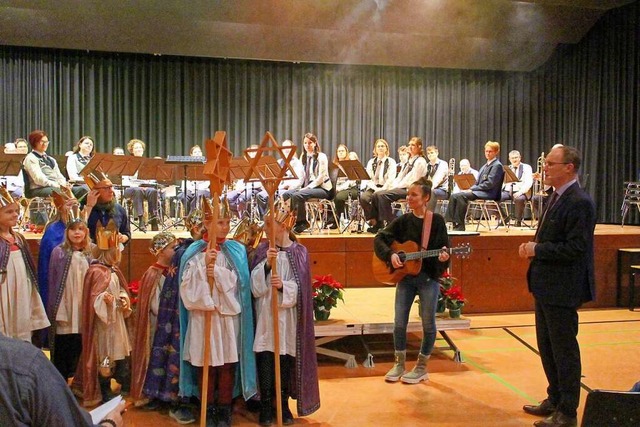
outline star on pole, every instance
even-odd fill
[[[217,131],[212,139],[207,140],[205,144],[207,161],[204,167],[203,173],[209,177],[211,194],[221,195],[224,185],[230,181],[230,160],[232,155],[227,146],[226,132],[222,131]]]
[[[264,136],[258,148],[249,148],[244,150],[245,156],[249,162],[249,168],[246,175],[245,182],[255,182],[260,181],[267,192],[271,197],[275,194],[281,181],[285,180],[298,178],[294,170],[291,165],[291,161],[294,157],[296,149],[295,145],[283,147],[279,145],[271,133],[267,131]],[[278,159],[267,153],[273,153],[279,156],[282,161],[282,166],[278,163]],[[288,150],[288,154],[285,154],[285,150]]]

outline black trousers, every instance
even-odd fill
[[[275,378],[274,353],[269,351],[256,353],[256,360],[257,364],[260,393],[262,399],[272,399],[274,394]],[[291,394],[291,386],[289,383],[291,376],[291,372],[294,367],[295,358],[288,355],[280,355],[280,371],[282,394],[288,398]]]
[[[576,417],[579,403],[581,374],[581,365],[579,344],[577,340],[578,328],[578,318],[577,307],[562,307],[542,303],[536,300],[535,305],[535,314],[537,343],[543,367],[548,383],[547,393],[549,399],[561,413],[571,417]]]
[[[56,334],[54,344],[54,349],[52,361],[54,365],[65,379],[70,378],[74,376],[79,358],[82,351],[82,338],[81,334]]]

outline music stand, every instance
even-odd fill
[[[148,184],[141,184],[140,187],[151,187],[156,188],[158,200],[158,208],[149,219],[149,221],[156,219],[163,221],[161,213],[162,209],[162,196],[160,193],[161,185],[171,185],[177,180],[175,177],[175,169],[173,165],[166,165],[164,159],[154,159],[142,158],[142,162],[139,167],[137,173],[137,179],[142,180],[152,180],[156,182],[150,185]]]
[[[513,189],[513,183],[517,182],[521,182],[520,180],[509,166],[503,166],[504,173],[503,184],[512,184],[509,191],[510,199],[510,211],[508,217],[509,221],[505,221],[508,228],[511,218],[511,214],[514,210]]]
[[[476,183],[476,179],[473,174],[461,174],[459,175],[454,175],[454,180],[458,186],[459,190],[469,190]]]
[[[338,162],[338,167],[340,170],[338,177],[345,177],[351,181],[356,181],[357,196],[359,197],[357,199],[359,202],[361,189],[360,188],[361,180],[367,180],[371,178],[368,173],[359,160],[342,160]],[[356,219],[358,227],[356,231],[357,233],[361,233],[364,231],[362,226],[360,205],[359,205],[355,215],[350,216],[348,223],[340,230],[340,235],[348,229],[352,222]],[[350,205],[348,209],[352,209]]]
[[[26,155],[22,154],[8,154],[0,153],[0,176],[17,176],[22,169],[23,165],[23,161]]]

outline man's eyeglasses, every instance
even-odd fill
[[[546,161],[545,164],[547,166],[552,166],[560,164],[567,165],[565,164],[570,164],[570,162],[556,162]]]

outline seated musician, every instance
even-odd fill
[[[363,191],[360,196],[360,202],[366,219],[373,217],[371,212],[372,208],[371,204],[374,193],[390,189],[392,184],[396,177],[397,167],[395,159],[389,157],[390,153],[389,146],[386,140],[382,139],[377,139],[374,144],[374,148],[373,153],[375,157],[369,160],[366,166],[370,179],[362,182],[362,187]]]
[[[122,183],[125,188],[124,193],[124,197],[132,201],[134,215],[138,222],[138,228],[142,231],[146,231],[146,225],[144,219],[144,200],[147,200],[148,204],[149,223],[154,231],[158,231],[158,192],[155,180],[141,180],[137,179],[137,173],[133,176],[122,176]],[[136,157],[142,157],[146,146],[144,142],[138,139],[132,139],[127,145],[127,149],[130,154]]]
[[[531,166],[521,162],[521,157],[520,152],[516,150],[512,150],[509,154],[510,168],[512,172],[516,175],[520,182],[504,183],[502,190],[501,201],[513,200],[515,211],[515,226],[518,227],[522,226],[522,220],[524,216],[525,204],[530,196],[530,191],[533,184],[533,172]],[[506,218],[510,215],[504,215]]]
[[[358,190],[356,180],[348,180],[346,177],[342,176],[337,178],[336,187],[336,194],[334,198],[335,212],[339,219],[344,214],[345,218],[348,217],[348,212],[344,209],[350,197],[352,201],[358,199]],[[358,160],[357,154],[349,151],[345,144],[339,144],[336,150],[334,161],[336,165],[341,161],[346,160]],[[333,224],[333,218],[331,215],[328,219],[328,224],[329,228],[337,228],[338,224]]]
[[[290,161],[290,166],[295,173],[296,178],[293,178],[291,171],[287,170],[285,177],[290,179],[283,179],[280,183],[275,195],[275,200],[287,191],[294,191],[300,189],[303,183],[305,170],[299,158],[295,153]],[[267,191],[263,189],[256,196],[260,216],[264,216],[268,209],[268,195]],[[295,146],[291,140],[284,140],[281,144],[283,154],[285,157],[289,155],[291,148],[287,148]],[[283,166],[283,159],[279,159],[278,162],[281,167]]]
[[[407,194],[407,190],[410,184],[425,176],[427,167],[427,160],[423,157],[422,140],[418,137],[412,137],[408,144],[410,156],[388,190],[379,191],[374,193],[371,200],[371,209],[366,217],[370,225],[369,232],[376,233],[383,227],[385,222],[390,222],[394,217],[391,206],[393,202],[405,198]]]
[[[80,173],[89,162],[95,153],[95,141],[89,136],[83,136],[75,143],[72,152],[72,154],[67,157],[66,169],[69,180],[74,187],[84,187],[85,192],[89,193],[89,188],[84,182],[84,180]]]
[[[432,196],[427,207],[430,211],[434,212],[437,204],[437,200],[448,200],[449,196],[448,187],[449,182],[448,169],[448,164],[446,161],[439,159],[439,149],[434,145],[426,147],[426,156],[428,161],[427,165],[426,178],[432,181]]]
[[[504,174],[502,164],[498,158],[500,147],[500,143],[493,141],[488,141],[485,145],[484,151],[487,162],[480,170],[478,180],[471,188],[452,195],[449,201],[446,217],[447,221],[453,223],[454,230],[459,231],[465,231],[465,220],[468,203],[473,200],[481,199],[498,201],[501,196],[501,191]]]
[[[307,220],[305,201],[311,198],[328,199],[332,188],[332,184],[329,176],[327,156],[321,152],[316,135],[309,133],[305,133],[303,142],[304,151],[301,157],[301,162],[305,170],[303,184],[300,190],[288,190],[283,193],[283,197],[285,201],[291,199],[291,208],[297,210],[297,216],[296,223],[293,229],[294,233],[299,234],[308,229],[310,225]]]
[[[478,171],[472,168],[469,159],[462,159],[459,163],[459,171],[456,175],[464,175],[469,174],[473,175],[474,179],[477,181],[479,175]],[[457,183],[454,182],[454,186],[452,194],[457,193],[461,191]]]
[[[253,196],[257,196],[258,193],[264,189],[260,181],[252,181],[246,182],[243,180],[237,180],[233,189],[227,193],[227,200],[233,214],[240,218],[246,213],[247,205],[251,200]],[[250,151],[246,154],[251,158],[255,157],[256,152]],[[260,145],[250,145],[249,149],[257,149]]]
[[[210,181],[207,180],[203,181],[199,181],[187,180],[186,183],[182,182],[181,183],[177,197],[182,201],[183,205],[187,209],[186,215],[194,209],[200,196],[204,196],[205,198],[210,199],[210,194],[209,187]],[[203,157],[202,151],[200,145],[194,145],[189,152],[189,156],[198,158]],[[185,198],[184,190],[186,186],[186,196]]]
[[[24,194],[24,177],[21,169],[17,176],[10,176],[8,175],[3,177],[3,183],[12,197],[16,200],[20,199]],[[4,147],[4,154],[18,154],[17,151],[16,144],[13,142],[7,142]]]
[[[67,187],[72,187],[61,173],[56,161],[53,157],[46,154],[46,151],[49,145],[49,140],[47,134],[41,130],[35,130],[29,134],[28,138],[32,151],[24,158],[23,165],[26,173],[25,185],[28,179],[28,188],[25,188],[25,196],[29,198],[36,197],[49,197],[54,188]],[[86,189],[80,187],[71,189],[76,198],[81,199],[86,193]]]

